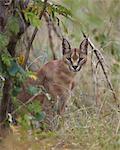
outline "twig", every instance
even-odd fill
[[[97,58],[98,59],[104,74],[110,89],[112,92],[113,96],[116,102],[117,98],[114,91],[112,84],[108,76],[103,64],[101,60],[99,51],[96,49],[94,49],[94,52]]]
[[[96,102],[96,106],[98,104],[97,97],[97,90],[98,86],[97,88],[96,74],[94,67],[93,56],[93,51],[91,54],[91,68],[93,80],[93,86],[94,94],[94,98]]]
[[[106,98],[107,96],[107,94],[106,94],[103,100],[102,101],[102,102],[98,111],[98,116],[100,119],[100,115],[105,104],[107,100]]]
[[[116,103],[117,100],[117,96],[116,98],[115,92],[113,88],[112,84],[109,78],[103,63],[104,63],[104,58],[101,53],[94,45],[88,37],[88,39],[88,41],[90,46],[94,52],[97,58],[102,69],[104,74],[109,87],[112,92],[114,100],[115,100]],[[87,37],[83,32],[83,35],[86,39]],[[101,60],[101,58],[102,58],[102,59]]]
[[[116,130],[116,135],[117,135],[120,128],[120,117],[119,119]]]
[[[102,58],[99,60],[97,61],[95,69],[96,68],[97,69],[101,59],[101,61],[104,59]]]
[[[15,110],[11,113],[13,115],[14,114],[24,106],[26,106],[26,105],[34,100],[36,96],[39,96],[37,95],[41,94],[41,89],[40,91],[30,98],[26,103],[22,103],[22,105],[21,105]]]
[[[48,14],[44,14],[44,17],[47,23],[48,33],[49,40],[50,46],[52,52],[52,56],[54,60],[56,59],[56,55],[55,54],[53,41],[52,36],[51,22],[51,19],[46,15]]]
[[[18,14],[21,21],[22,26],[23,30],[22,28],[23,32],[26,28],[26,24],[24,19],[19,9],[17,7],[15,10]]]
[[[23,106],[26,106],[28,103],[32,102],[35,98],[36,97],[42,93],[49,99],[50,95],[49,93],[47,93],[46,89],[42,85],[41,88],[42,90],[41,90],[31,97],[29,100],[24,103],[21,104],[16,110],[13,111],[11,114],[13,115],[13,114],[15,114],[17,111],[20,110]],[[70,95],[70,92],[72,92],[63,86],[61,86],[63,88],[65,89],[65,94],[66,94],[66,90],[69,92],[68,96]],[[54,85],[58,85],[58,84],[56,84],[54,83]],[[60,86],[60,85],[59,85]],[[21,101],[20,102],[21,102]]]
[[[12,112],[11,115],[13,115],[19,110],[24,107],[26,107],[26,105],[33,101],[37,95],[38,96],[40,93],[41,95],[41,91],[40,91],[37,93],[29,99],[26,103],[22,103],[19,107]],[[4,122],[9,118],[5,118],[5,119],[1,121],[3,122],[0,122],[0,125],[4,124]],[[21,101],[20,100],[20,102],[21,102]]]
[[[24,70],[27,63],[29,57],[30,51],[30,49],[34,40],[36,35],[38,31],[38,28],[36,27],[33,32],[32,36],[29,43],[28,42],[28,46],[25,56],[25,60],[23,66]],[[40,14],[39,19],[41,20],[42,17],[46,9],[47,3],[48,0],[45,0],[44,3],[43,9]]]
[[[60,40],[63,40],[63,36],[59,26],[59,25],[58,23],[59,31],[58,31],[56,26],[55,25],[51,19],[51,25],[53,29],[53,30],[57,36]],[[57,19],[59,20],[58,17]]]
[[[40,55],[41,56],[39,56],[32,61],[27,67],[28,70],[31,66],[33,64],[37,61],[35,60],[39,60],[37,59],[44,57]]]

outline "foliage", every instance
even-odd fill
[[[27,90],[29,94],[34,95],[39,92],[39,88],[33,86],[29,86]]]
[[[41,132],[42,129],[46,129],[44,122],[43,124],[46,114],[42,110],[40,103],[36,101],[25,106],[16,113],[19,114],[18,120],[20,133],[15,140],[19,143],[21,142],[23,145],[28,144],[27,149],[31,149],[32,145],[39,146],[35,149],[55,149],[59,148],[66,149],[100,149],[107,150],[105,149],[116,150],[120,148],[120,140],[119,117],[119,113],[113,103],[111,94],[106,84],[99,68],[96,71],[97,76],[92,76],[91,74],[90,55],[88,57],[88,64],[83,69],[85,73],[81,72],[81,79],[77,82],[81,84],[75,89],[75,94],[72,98],[72,103],[69,102],[70,107],[68,109],[64,117],[62,126],[57,133],[57,139],[55,132]],[[120,70],[120,42],[119,38],[120,34],[119,20],[120,14],[120,2],[116,0],[93,1],[85,0],[80,0],[76,1],[70,0],[57,1],[53,0],[50,4],[48,1],[46,11],[56,26],[57,23],[61,30],[63,35],[73,41],[73,45],[79,45],[80,39],[82,39],[81,31],[84,31],[100,49],[103,54],[104,54],[106,63],[109,65],[109,75],[111,76],[112,82],[119,99],[120,96],[120,76],[119,78]],[[43,0],[30,0],[29,6],[24,9],[20,7],[16,8],[19,10],[14,16],[9,17],[6,27],[6,33],[0,33],[0,76],[6,78],[9,76],[13,82],[13,86],[11,96],[15,98],[18,102],[16,98],[21,90],[21,86],[27,78],[37,79],[36,74],[31,71],[22,69],[22,65],[24,64],[25,55],[21,55],[17,56],[17,53],[21,52],[21,47],[24,45],[24,37],[21,42],[20,46],[16,47],[16,53],[15,57],[11,57],[7,49],[8,44],[12,36],[16,36],[20,31],[19,16],[18,12],[22,13],[25,23],[30,26],[28,32],[30,36],[34,27],[40,28],[43,32],[37,37],[30,55],[34,60],[40,53],[41,59],[40,66],[43,64],[41,63],[50,59],[50,51],[48,45],[48,41],[46,37],[46,31],[44,19],[40,20],[39,18],[43,5]],[[36,94],[40,89],[35,86],[31,86],[27,89],[31,95]],[[54,46],[58,41],[55,35],[53,33]],[[62,51],[57,51],[58,46],[55,52],[59,55]],[[0,91],[0,100],[2,95],[2,88]],[[36,53],[36,57],[34,59],[34,52]],[[27,45],[30,42],[26,40]],[[25,134],[22,133],[24,128]],[[45,49],[45,53],[41,50]],[[26,48],[23,49],[26,53]],[[16,108],[20,106],[19,103]],[[93,93],[96,91],[97,89],[97,93]],[[98,102],[100,104],[94,104]],[[96,79],[97,81],[95,86]]]
[[[25,111],[24,113],[24,110],[21,114],[20,112],[18,123],[19,121],[19,123],[24,130],[28,130],[28,129],[30,130],[34,128],[36,129],[39,128],[43,128],[44,122],[43,122],[45,118],[46,115],[44,111],[43,113],[40,102],[36,100],[37,101],[31,102],[33,103],[27,104],[29,105],[25,107],[27,107],[27,112]]]
[[[10,90],[11,97],[15,100],[20,91],[21,93],[21,86],[25,81],[27,78],[31,78],[35,80],[37,79],[36,75],[31,71],[27,71],[22,68],[24,64],[25,60],[25,56],[23,55],[17,56],[17,53],[19,53],[20,49],[17,49],[17,47],[14,48],[16,45],[16,41],[20,40],[23,38],[21,37],[23,30],[25,33],[23,34],[27,34],[25,28],[28,26],[39,28],[41,27],[44,20],[41,20],[41,17],[40,17],[42,10],[44,6],[44,2],[40,0],[36,0],[34,1],[30,0],[28,4],[26,5],[27,1],[16,1],[16,3],[12,6],[16,8],[10,8],[13,9],[8,17],[5,28],[5,32],[0,34],[0,50],[1,48],[0,55],[0,75],[5,78],[9,78],[12,82],[13,86]],[[40,104],[36,103],[35,103],[28,105],[28,108],[27,108],[30,112],[34,114],[34,116],[29,115],[25,114],[22,117],[21,121],[21,125],[26,126],[29,128],[31,120],[35,120],[40,121],[44,120],[45,116],[45,113],[41,111]],[[67,18],[71,17],[72,16],[70,10],[65,7],[61,5],[56,4],[47,2],[46,9],[46,11],[50,17],[51,16],[54,20],[59,15],[61,15]],[[30,86],[28,89],[28,93],[32,95],[36,94],[36,93],[41,89],[34,86]],[[46,95],[50,100],[50,96],[46,94]],[[11,43],[12,41],[12,45],[13,49],[11,49]],[[10,54],[14,53],[14,55]],[[26,43],[29,44],[29,43],[30,42]],[[23,42],[22,45],[24,45]],[[28,51],[28,49],[25,50]],[[64,27],[65,29],[65,24]]]
[[[24,74],[24,69],[23,71],[22,67],[21,67],[16,63],[18,62],[13,61],[12,60],[11,65],[8,70],[8,71],[10,75],[11,76],[15,76],[18,72],[20,74]]]
[[[19,22],[17,17],[11,16],[8,21],[7,24],[7,29],[10,33],[11,31],[11,34],[15,34],[16,35],[19,31]]]
[[[41,25],[41,21],[39,20],[39,16],[38,16],[31,12],[26,12],[25,10],[25,13],[24,13],[26,21],[27,21],[32,25],[35,27],[39,27]]]
[[[4,49],[8,44],[9,41],[7,36],[3,34],[0,34],[0,50]]]
[[[1,59],[4,65],[8,66],[8,68],[11,64],[11,62],[12,58],[8,55],[4,53],[3,53],[1,57]]]
[[[48,8],[49,13],[51,13],[53,18],[55,17],[55,13],[59,13],[57,14],[62,15],[66,17],[67,17],[67,18],[72,16],[70,9],[68,9],[65,7],[61,5],[53,4],[51,5],[49,5]]]
[[[26,22],[32,26],[35,27],[39,28],[41,26],[42,22],[39,17],[43,7],[44,2],[40,1],[34,0],[36,1],[31,1],[25,9],[21,9],[23,8],[21,7],[16,8],[16,14],[13,14],[15,15],[9,17],[7,22],[5,34],[0,34],[0,47],[2,50],[0,58],[1,57],[0,65],[1,71],[0,73],[4,75],[2,76],[9,76],[12,78],[14,78],[14,84],[13,93],[12,93],[14,96],[18,94],[21,90],[20,88],[20,84],[24,82],[25,78],[29,77],[36,78],[36,76],[32,74],[31,75],[27,72],[24,71],[20,65],[23,65],[25,57],[24,56],[20,56],[15,58],[12,58],[9,53],[5,51],[9,42],[10,38],[15,35],[19,34],[20,30],[22,24],[18,22],[21,21],[23,24],[23,20],[21,20],[20,12],[22,12],[24,16]],[[66,17],[71,16],[71,12],[66,7],[52,3],[53,4],[48,3],[47,6],[46,10],[48,11],[49,15],[53,15],[54,13],[54,17],[57,16],[55,13],[62,15]],[[33,89],[29,90],[32,91],[34,95],[36,90],[36,89],[31,88]]]

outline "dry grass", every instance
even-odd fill
[[[77,80],[82,83],[78,86],[77,86],[71,99],[71,101],[68,105],[67,111],[64,115],[64,119],[61,119],[60,126],[59,130],[54,132],[40,132],[39,129],[26,131],[23,131],[21,127],[15,128],[13,128],[13,134],[9,136],[2,142],[1,141],[0,150],[20,150],[22,146],[22,150],[119,150],[120,146],[120,115],[115,105],[112,101],[113,100],[112,95],[109,90],[107,90],[104,84],[100,83],[99,89],[101,93],[99,96],[99,102],[97,105],[93,95],[94,93],[92,89],[91,76],[88,75],[90,70],[87,66],[81,73],[81,77]],[[89,70],[87,74],[82,74],[87,70],[85,69]],[[87,82],[86,80],[87,77]]]
[[[94,112],[94,108],[88,108],[84,106],[81,109],[73,111],[65,116],[64,122],[61,127],[59,131],[55,132],[42,132],[42,133],[37,130],[35,131],[29,131],[23,132],[20,128],[11,135],[9,136],[4,140],[3,141],[0,146],[1,150],[20,150],[22,146],[23,150],[59,150],[74,150],[72,149],[78,150],[82,149],[89,150],[119,150],[120,146],[120,130],[118,131],[117,132],[118,121],[118,117],[116,113],[114,111],[109,114],[105,116],[98,117],[96,113]]]

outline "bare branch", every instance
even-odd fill
[[[48,33],[49,40],[50,46],[52,52],[52,56],[54,60],[56,59],[56,55],[55,54],[53,41],[52,36],[52,30],[51,26],[52,28],[51,23],[51,18],[50,20],[49,16],[46,15],[48,14],[44,14],[44,17],[47,23]]]
[[[60,29],[59,24],[58,22],[59,31],[58,29],[57,31],[57,28],[51,19],[51,25],[53,29],[53,30],[59,39],[62,40],[63,38],[63,36]],[[57,17],[58,21],[60,20],[58,19]]]
[[[28,46],[25,56],[25,60],[23,66],[24,70],[27,63],[29,57],[30,51],[30,49],[34,40],[36,35],[38,31],[38,28],[36,27],[33,32],[32,36],[29,43],[28,42]],[[42,17],[46,9],[47,3],[48,0],[45,0],[44,3],[43,9],[40,14],[39,19],[41,20]]]

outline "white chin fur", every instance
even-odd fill
[[[70,67],[70,70],[74,71],[72,72],[76,72],[80,71],[80,67],[79,66],[75,69],[72,67]]]

